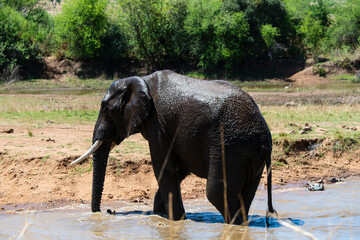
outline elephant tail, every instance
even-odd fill
[[[268,225],[268,221],[269,217],[274,216],[277,218],[277,212],[274,210],[272,202],[272,178],[271,159],[271,151],[267,151],[266,156],[266,160],[267,176],[267,186],[268,204],[268,209],[266,215],[266,221]]]

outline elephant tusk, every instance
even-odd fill
[[[98,140],[97,140],[91,147],[87,152],[77,159],[70,163],[70,165],[71,165],[82,162],[84,160],[90,155],[98,149],[103,142],[104,141]]]

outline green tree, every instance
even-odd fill
[[[107,0],[75,0],[66,2],[63,6],[62,12],[56,17],[57,28],[57,32],[63,40],[63,45],[68,47],[68,52],[69,56],[77,58],[87,59],[96,57],[100,55],[101,43],[101,39],[105,35],[107,23],[106,9],[108,2]]]
[[[356,48],[360,42],[360,0],[349,0],[345,2],[347,3],[342,3],[337,5],[334,15],[334,19],[332,25],[328,28],[328,33],[330,40],[331,46],[334,48],[340,48],[344,45],[349,46],[352,48]]]
[[[185,29],[185,22],[188,13],[187,8],[188,0],[173,0],[171,1],[165,1],[165,7],[163,11],[164,16],[165,20],[165,24],[163,27],[165,31],[165,35],[164,39],[165,41],[166,57],[166,61],[179,64],[180,61],[185,62],[190,60],[188,59],[189,53],[189,46],[188,35]]]
[[[222,63],[226,69],[231,70],[240,65],[246,56],[246,43],[248,36],[249,27],[248,23],[245,18],[245,14],[243,12],[239,12],[229,13],[223,10],[219,15],[214,18],[214,24],[216,40],[216,55],[213,60],[215,64]]]
[[[38,5],[38,0],[18,0],[14,1],[4,0],[0,0],[0,75],[2,76],[2,80],[8,80],[22,76],[27,77],[33,77],[41,74],[41,67],[36,64],[40,64],[41,59],[41,55],[46,54],[45,47],[53,28],[51,17]]]
[[[280,35],[278,28],[274,27],[270,24],[266,24],[261,26],[261,30],[260,30],[262,37],[264,40],[269,51],[270,62],[272,59],[272,51],[274,50],[273,48],[276,41],[276,37],[279,37]]]
[[[188,14],[186,19],[184,28],[189,37],[190,54],[195,58],[199,66],[205,69],[213,67],[215,62],[218,42],[217,42],[215,30],[214,21],[215,17],[220,13],[222,5],[221,1],[215,0],[190,0],[188,6]]]
[[[172,1],[156,0],[122,0],[118,2],[122,9],[122,17],[123,23],[122,25],[126,32],[132,54],[136,58],[143,60],[148,63],[149,70],[156,70],[162,68],[165,62],[176,62],[181,59],[186,58],[186,54],[187,50],[185,32],[183,27],[187,12],[186,13],[187,0],[176,0]]]
[[[315,19],[312,17],[311,13],[309,13],[302,22],[299,30],[304,36],[304,43],[313,54],[315,58],[316,59],[317,59],[319,52],[320,44],[322,39],[324,35],[324,29],[321,20]]]
[[[282,0],[259,0],[255,1],[249,0],[224,0],[224,9],[230,12],[243,12],[249,25],[249,32],[246,45],[247,57],[246,59],[251,59],[255,60],[261,57],[268,53],[268,48],[265,43],[261,32],[262,26],[268,24],[278,29],[277,41],[288,48],[290,47],[296,37],[296,31],[295,26],[291,20],[289,15]]]
[[[136,58],[148,60],[150,63],[150,67],[153,71],[158,68],[158,63],[162,58],[162,54],[164,51],[164,31],[163,27],[164,23],[164,18],[162,14],[163,6],[163,1],[159,0],[123,0],[125,1],[118,1],[122,8],[126,31],[128,35],[129,43],[132,48],[132,51]]]

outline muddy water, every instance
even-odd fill
[[[26,224],[30,224],[23,236],[24,239],[287,239],[291,238],[298,239],[306,239],[308,238],[282,225],[276,220],[272,220],[270,228],[266,229],[264,215],[266,207],[266,191],[259,191],[254,201],[250,214],[252,218],[249,227],[226,225],[217,211],[204,199],[184,201],[188,219],[184,221],[173,222],[151,213],[151,205],[137,204],[131,204],[123,202],[104,204],[103,210],[109,208],[117,211],[115,215],[103,213],[90,213],[89,205],[78,205],[46,211],[11,213],[0,215],[0,239],[10,239],[18,237]],[[329,185],[325,185],[325,192],[311,192],[303,188],[297,188],[274,191],[274,204],[279,214],[280,219],[289,221],[294,225],[310,233],[318,239],[360,239],[360,179],[347,179],[346,182]]]

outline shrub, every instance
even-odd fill
[[[342,3],[337,6],[334,15],[334,21],[332,25],[328,28],[328,33],[330,40],[331,46],[334,48],[340,48],[344,45],[348,45],[352,48],[356,48],[360,41],[360,0],[349,0],[345,2],[347,3]]]
[[[186,10],[187,0],[176,0],[172,1],[154,0],[120,0],[119,3],[122,8],[122,16],[123,23],[122,25],[125,30],[132,55],[140,60],[144,60],[149,64],[148,68],[153,71],[163,67],[164,62],[172,63],[187,58],[187,42],[184,27],[184,22],[187,14]]]
[[[68,46],[67,53],[70,56],[76,58],[87,59],[96,57],[100,55],[101,43],[101,38],[103,38],[106,32],[107,20],[106,14],[107,0],[75,0],[71,1],[67,1],[64,5],[61,14],[58,15],[56,19],[57,27],[57,32],[62,39],[63,45]]]
[[[210,1],[198,0],[193,0],[189,2],[188,9],[188,15],[185,22],[185,28],[190,40],[189,44],[191,53],[194,58],[198,60],[198,65],[205,70],[216,67],[223,66],[227,69],[232,69],[240,64],[246,56],[247,51],[245,42],[247,41],[248,36],[249,26],[244,13],[240,11],[238,12],[231,12],[223,8],[221,2],[214,0]]]
[[[31,22],[28,22],[20,13],[9,7],[5,5],[5,7],[0,8],[0,72],[2,81],[8,81],[20,77],[19,74],[23,74],[26,68],[33,63],[39,61],[39,46],[36,40],[32,35]]]

